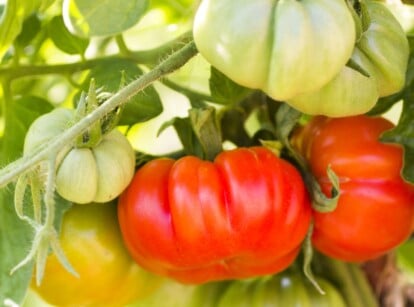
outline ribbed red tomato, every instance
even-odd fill
[[[314,175],[320,183],[325,194],[330,195],[331,186],[326,175],[326,170],[329,165],[339,178],[340,184],[340,197],[336,210],[329,213],[314,212],[314,222],[313,245],[320,251],[335,258],[347,261],[363,261],[374,258],[392,249],[404,241],[411,233],[414,214],[414,185],[405,182],[401,177],[400,173],[402,165],[403,153],[402,149],[399,145],[382,143],[378,139],[383,132],[393,127],[392,123],[381,117],[362,116],[331,119],[326,117],[314,117],[294,138],[294,142],[307,159]]]
[[[213,162],[207,161],[191,156],[184,157],[176,161],[168,158],[153,160],[138,170],[128,189],[121,195],[118,208],[120,225],[126,245],[135,260],[143,267],[158,274],[168,276],[185,283],[201,283],[213,280],[250,277],[278,272],[290,265],[296,257],[309,226],[311,214],[309,199],[301,176],[291,164],[279,158],[266,148],[259,147],[237,149],[220,153]]]

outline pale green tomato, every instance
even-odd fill
[[[404,85],[409,52],[408,42],[402,27],[391,13],[383,4],[376,1],[365,0],[360,3],[366,8],[367,16],[361,17],[362,32],[356,43],[352,56],[353,61],[357,63],[364,71],[368,73],[369,77],[364,76],[356,70],[345,66],[335,78],[320,89],[299,95],[289,100],[288,103],[299,110],[308,114],[317,115],[326,115],[332,117],[339,117],[356,115],[368,112],[376,103],[378,98],[398,92]]]
[[[325,294],[319,293],[314,286],[307,280],[305,276],[295,272],[286,271],[276,275],[255,279],[226,282],[212,283],[200,286],[195,290],[189,303],[184,307],[208,307],[212,306],[221,307],[294,307],[347,307],[344,298],[335,286],[325,279],[318,277],[316,279],[320,287],[324,290]]]
[[[116,198],[127,186],[133,177],[135,162],[135,154],[130,144],[123,134],[116,129],[103,136],[101,141],[96,147],[90,148],[74,148],[68,152],[59,166],[56,176],[56,187],[57,191],[63,198],[77,203],[106,202]]]
[[[102,136],[100,142],[92,148],[86,147],[79,148],[69,143],[58,155],[56,177],[56,190],[62,197],[70,201],[81,204],[96,202],[106,202],[116,198],[127,187],[133,176],[135,169],[135,156],[134,151],[129,142],[123,134],[116,129]],[[74,114],[73,110],[59,108],[40,117],[31,125],[25,139],[24,152],[26,153],[44,146],[48,141],[62,133],[70,125],[73,120]]]
[[[193,30],[195,43],[201,54],[215,67],[234,81],[244,86],[262,90],[276,100],[287,100],[299,94],[318,89],[335,77],[350,58],[355,43],[356,35],[354,20],[345,0],[286,0],[282,1],[276,0],[203,0],[196,13]]]

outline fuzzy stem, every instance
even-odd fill
[[[29,170],[42,161],[48,159],[50,155],[57,152],[86,130],[91,125],[102,118],[117,107],[127,102],[132,97],[149,85],[168,74],[173,72],[181,67],[197,54],[197,48],[192,40],[153,69],[136,80],[132,82],[123,88],[117,93],[107,100],[91,113],[79,121],[61,134],[55,137],[40,150],[23,157],[11,163],[0,171],[0,187],[5,186],[21,174]]]
[[[46,214],[45,223],[46,227],[53,227],[54,220],[55,216],[55,200],[54,196],[55,188],[55,183],[56,171],[55,167],[56,163],[56,154],[52,154],[47,163],[48,163],[48,167],[46,186],[44,197],[44,201],[46,210]]]

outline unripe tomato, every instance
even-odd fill
[[[129,255],[123,243],[117,220],[116,203],[107,203],[105,204],[92,204],[88,206],[75,205],[66,212],[63,219],[60,236],[61,245],[67,257],[79,276],[78,278],[65,270],[54,254],[48,256],[43,280],[38,287],[33,279],[31,287],[48,303],[58,306],[124,306],[152,293],[162,283],[162,279],[140,268]]]
[[[370,75],[365,76],[355,69],[345,66],[335,78],[319,89],[299,95],[288,101],[289,104],[308,114],[316,115],[320,114],[332,117],[339,117],[363,114],[369,111],[375,104],[379,98],[398,92],[404,85],[409,53],[409,47],[407,38],[400,24],[384,4],[377,1],[363,0],[360,5],[364,7],[364,13],[359,21],[362,25],[361,33],[356,42],[351,59]]]
[[[300,1],[292,0],[278,1],[262,0],[258,1],[244,0],[202,0],[195,16],[193,32],[196,45],[201,54],[215,67],[231,79],[244,86],[262,90],[274,99],[285,101],[299,94],[318,89],[331,80],[342,68],[351,56],[356,37],[354,21],[346,2],[342,0],[310,0]]]
[[[400,175],[403,156],[402,147],[398,145],[381,143],[378,138],[385,131],[393,127],[392,123],[381,117],[370,117],[362,115],[352,117],[331,119],[326,117],[315,117],[300,131],[295,135],[293,141],[309,162],[312,172],[319,182],[325,194],[330,195],[331,185],[325,173],[329,165],[339,178],[340,186],[340,195],[337,207],[333,212],[327,213],[314,212],[314,232],[312,238],[312,242],[317,249],[328,256],[347,261],[363,261],[377,257],[394,248],[408,238],[412,230],[412,223],[414,216],[414,185],[404,181]]]
[[[345,307],[346,303],[340,292],[327,280],[316,276],[316,280],[326,294],[319,293],[313,285],[303,276],[295,272],[286,271],[272,276],[263,278],[229,282],[213,283],[200,286],[195,290],[189,304],[184,307],[208,307],[212,306],[223,307],[250,307],[254,306],[283,307]]]
[[[303,181],[298,172],[292,165],[276,156],[268,149],[261,147],[237,149],[220,153],[213,162],[201,160],[192,156],[187,156],[175,161],[167,158],[153,160],[138,170],[128,188],[121,196],[119,202],[119,220],[125,243],[133,257],[141,266],[158,274],[168,276],[182,282],[195,284],[214,280],[240,278],[269,274],[281,271],[291,264],[298,253],[309,226],[311,210],[309,201]]]
[[[93,202],[106,202],[115,199],[126,187],[132,179],[135,169],[135,156],[134,151],[129,142],[123,134],[117,130],[113,130],[108,133],[103,135],[99,143],[93,147],[81,147],[79,148],[72,144],[68,144],[58,155],[56,178],[56,190],[62,197],[70,201],[81,204],[87,204]],[[25,139],[24,152],[27,153],[38,148],[54,137],[58,135],[68,128],[71,122],[74,118],[74,111],[69,109],[58,108],[47,114],[43,115],[33,122],[29,129]]]

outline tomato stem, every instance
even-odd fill
[[[307,162],[303,156],[290,144],[290,135],[293,130],[300,119],[302,113],[298,111],[286,104],[282,104],[276,114],[276,133],[279,140],[280,140],[296,163],[301,172],[312,199],[312,207],[319,212],[331,212],[335,210],[340,195],[339,184],[339,180],[334,172],[329,167],[327,170],[327,174],[331,184],[332,184],[332,189],[331,194],[328,198],[322,191],[319,183],[310,170]]]
[[[153,69],[136,80],[124,87],[117,93],[103,103],[86,117],[83,118],[64,132],[52,139],[41,148],[9,164],[0,171],[0,187],[7,185],[21,174],[27,172],[42,161],[46,160],[54,152],[58,152],[94,123],[102,118],[117,107],[123,105],[132,97],[157,80],[175,71],[181,67],[198,53],[194,41],[191,41],[179,50],[174,53],[169,57]]]

